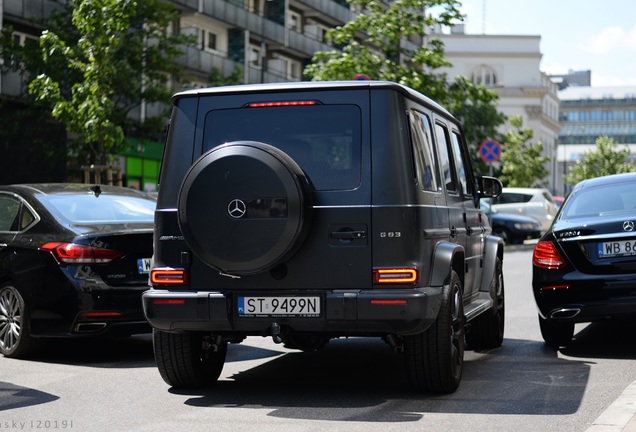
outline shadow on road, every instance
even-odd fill
[[[462,384],[456,393],[442,396],[417,394],[410,390],[404,372],[401,356],[395,354],[380,340],[359,338],[333,341],[322,351],[311,353],[293,352],[220,381],[211,389],[185,391],[172,388],[171,393],[191,396],[185,403],[192,406],[206,407],[274,409],[269,415],[284,418],[347,421],[400,422],[417,421],[422,417],[421,413],[444,413],[548,415],[565,415],[574,413],[579,409],[589,376],[589,366],[583,361],[575,361],[558,358],[556,351],[546,348],[542,342],[506,339],[503,346],[491,352],[467,352]]]

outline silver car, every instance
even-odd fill
[[[532,217],[538,220],[542,226],[542,232],[547,231],[551,225],[558,210],[558,208],[551,194],[547,189],[541,188],[503,188],[502,194],[498,197],[492,200],[493,209],[501,213],[518,214]]]

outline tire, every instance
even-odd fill
[[[223,342],[215,351],[208,345],[208,338],[196,333],[171,333],[153,330],[153,345],[156,363],[161,376],[166,383],[173,387],[184,388],[209,387],[215,383],[220,375],[224,364],[227,350],[227,342]]]
[[[404,350],[406,365],[409,380],[415,391],[430,393],[446,394],[454,392],[460,384],[463,371],[463,364],[465,329],[465,318],[463,312],[463,307],[461,283],[457,274],[453,271],[451,275],[450,285],[444,289],[442,302],[438,316],[434,324],[421,334],[404,336]]]
[[[306,237],[311,222],[312,194],[309,182],[301,168],[284,152],[267,144],[250,141],[239,141],[222,145],[209,151],[194,163],[181,185],[178,201],[178,221],[186,242],[196,256],[208,265],[224,273],[235,275],[247,275],[260,273],[275,267],[284,262],[296,252]]]
[[[466,341],[468,346],[473,349],[490,349],[498,347],[502,344],[504,338],[505,316],[505,296],[503,275],[501,258],[497,258],[495,266],[493,281],[490,288],[490,293],[493,300],[493,308],[486,312],[478,316],[470,322],[470,328],[466,335]]]
[[[35,344],[29,333],[29,324],[28,311],[24,299],[15,286],[11,283],[4,283],[0,288],[0,353],[6,357],[17,358],[25,357],[32,352]]]
[[[545,319],[539,316],[539,321],[541,333],[544,340],[547,345],[556,348],[569,345],[568,344],[573,340],[575,324],[571,322],[567,322]]]

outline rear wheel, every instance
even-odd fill
[[[153,344],[156,362],[161,376],[166,383],[174,387],[208,387],[215,383],[220,375],[224,364],[227,350],[227,341],[217,345],[211,344],[210,337],[195,333],[171,333],[153,330]]]
[[[490,289],[490,294],[493,301],[493,308],[472,320],[470,324],[470,330],[466,335],[467,345],[473,349],[486,349],[499,347],[503,341],[505,322],[505,298],[502,265],[501,259],[497,257],[493,279]]]
[[[0,288],[0,353],[7,357],[17,358],[26,356],[33,349],[34,343],[29,333],[28,322],[28,316],[26,306],[23,297],[12,283],[5,283]]]
[[[404,349],[407,371],[410,382],[416,390],[423,392],[440,393],[453,393],[458,387],[462,378],[464,349],[465,327],[461,283],[457,274],[453,271],[451,275],[450,286],[444,289],[443,299],[438,316],[434,324],[423,333],[404,337]]]
[[[545,319],[539,316],[539,321],[541,333],[544,340],[547,345],[557,348],[568,345],[571,341],[574,335],[574,330],[575,324],[571,322],[565,322]]]

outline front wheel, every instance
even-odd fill
[[[210,337],[196,333],[171,333],[153,330],[153,344],[156,363],[161,376],[166,383],[174,387],[208,387],[215,383],[220,375],[224,364],[227,350],[227,341],[219,344],[213,344]]]
[[[26,356],[33,348],[34,342],[29,333],[28,324],[28,317],[25,302],[21,294],[12,283],[5,283],[0,288],[0,353],[7,357],[17,358]]]
[[[542,336],[546,344],[555,348],[558,348],[562,346],[567,346],[571,341],[574,335],[574,330],[575,324],[571,322],[565,322],[545,319],[539,316],[539,323]]]
[[[450,285],[444,289],[442,302],[438,316],[434,324],[423,333],[404,337],[404,350],[407,371],[410,383],[417,391],[444,394],[451,393],[457,389],[461,380],[463,369],[464,341],[465,335],[465,319],[463,311],[463,305],[461,283],[457,274],[453,271],[451,275]]]

